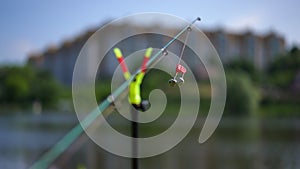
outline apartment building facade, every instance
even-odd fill
[[[225,64],[236,59],[243,58],[250,61],[259,69],[263,70],[281,53],[285,52],[285,43],[284,39],[272,31],[265,35],[257,35],[250,31],[247,31],[243,33],[237,33],[227,32],[221,29],[215,30],[204,30],[203,32],[213,44],[219,55],[221,60]],[[46,51],[39,54],[34,54],[29,56],[28,63],[36,67],[50,71],[59,82],[66,85],[71,85],[74,66],[77,58],[82,47],[89,38],[96,30],[91,30],[77,37],[70,41],[65,41],[58,47],[49,47]],[[139,48],[156,47],[158,48],[162,46],[167,42],[168,38],[154,35],[141,35],[130,41],[131,44],[121,43],[121,47],[124,49],[124,56],[128,55],[136,49]],[[117,25],[113,27],[109,34],[105,35],[104,40],[96,47],[100,50],[108,45],[102,42],[108,42],[117,41],[117,35],[133,29],[169,29],[170,32],[178,32],[179,30],[172,28],[163,28],[156,25],[150,28],[149,27],[135,26],[126,24],[122,25]],[[112,53],[108,53],[106,58],[104,58],[102,68],[107,76],[111,76],[114,72],[115,67],[118,64]],[[179,53],[181,48],[181,44],[176,42],[172,49],[178,52],[174,53]],[[197,67],[191,65],[191,69],[197,69]]]

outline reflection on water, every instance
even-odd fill
[[[57,115],[57,112],[52,115],[19,115],[6,115],[0,117],[0,168],[25,168],[45,150],[50,147],[62,137],[76,122],[76,116],[68,115]]]
[[[221,169],[233,169],[248,168],[263,169],[268,168],[277,169],[287,169],[300,168],[300,119],[235,119],[223,118],[221,123],[212,137],[205,144],[199,144],[197,141],[202,125],[203,119],[199,118],[194,128],[186,138],[181,143],[171,150],[161,155],[149,158],[139,160],[142,169],[162,168],[167,169],[198,168]],[[8,115],[0,117],[0,168],[12,169],[27,168],[44,152],[52,146],[78,122],[76,118],[75,114],[64,114],[52,113],[54,114],[30,115]],[[109,153],[96,146],[84,133],[72,146],[55,161],[51,168],[81,168],[127,169],[131,168],[131,163],[130,159],[116,156]]]

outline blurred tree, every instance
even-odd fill
[[[23,69],[19,67],[5,67],[0,70],[1,92],[1,101],[4,102],[10,103],[11,102],[17,102],[21,103],[28,98],[30,91],[28,80],[30,74],[28,72],[30,71],[27,69]]]
[[[259,100],[259,94],[258,90],[254,87],[249,77],[246,73],[235,71],[230,71],[226,73],[227,85],[227,97],[225,111],[225,115],[233,115],[237,116],[254,114],[256,111],[258,106]]]
[[[290,51],[283,55],[279,57],[272,63],[268,69],[268,76],[269,82],[273,85],[284,89],[289,87],[292,83],[296,75],[300,70],[300,52],[298,48],[297,47],[293,47]]]
[[[39,71],[35,70],[28,66],[8,66],[0,68],[0,104],[5,104],[9,105],[12,104],[17,106],[21,106],[26,104],[30,104],[34,101],[38,100],[45,105],[52,105],[56,103],[59,97],[60,87],[52,77],[50,74],[43,71]]]
[[[4,98],[5,98],[7,102],[21,102],[25,101],[28,97],[30,92],[29,84],[26,78],[18,74],[11,74],[11,75],[6,77],[4,83],[5,88],[4,91]]]
[[[45,106],[54,106],[57,102],[60,97],[61,89],[61,88],[58,83],[54,80],[50,73],[49,73],[45,71],[37,71],[35,77],[31,82],[31,100],[34,101],[38,100],[39,101]]]
[[[254,64],[248,60],[244,59],[237,59],[235,60],[234,60],[225,65],[225,71],[237,71],[242,72],[240,71],[247,73],[250,77],[252,81],[256,82],[260,82],[260,73],[256,68]]]
[[[97,80],[95,83],[95,93],[97,102],[99,103],[105,99],[111,92],[111,82],[108,80]]]
[[[146,74],[141,85],[141,92],[142,98],[148,98],[150,93],[154,89],[160,89],[164,91],[164,92],[168,92],[167,89],[170,89],[168,82],[168,80],[172,78],[170,75],[160,70],[156,69],[150,69]],[[171,88],[173,93],[175,94],[176,92],[175,88]]]

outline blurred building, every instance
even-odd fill
[[[213,44],[220,56],[221,60],[225,63],[229,62],[234,59],[243,58],[252,62],[257,68],[262,70],[266,68],[278,55],[285,52],[285,43],[284,39],[273,32],[271,32],[266,35],[256,35],[249,31],[242,33],[229,33],[222,30],[215,31],[206,31],[205,33]]]
[[[285,52],[285,43],[284,39],[275,33],[271,32],[265,35],[258,35],[249,31],[242,33],[237,33],[227,32],[221,29],[216,30],[204,30],[203,33],[207,36],[214,46],[224,64],[229,62],[235,59],[242,58],[246,59],[252,62],[257,68],[262,70],[266,68],[274,59],[278,55]],[[44,52],[29,56],[29,63],[38,68],[45,69],[51,72],[62,84],[69,85],[72,83],[72,76],[75,63],[81,49],[88,39],[96,30],[91,30],[77,37],[70,41],[65,41],[60,47],[50,47]],[[137,48],[146,48],[150,46],[159,48],[165,45],[169,38],[162,38],[158,36],[151,36],[143,35],[136,38],[131,44],[123,44],[122,49],[125,49],[124,56],[128,55]],[[109,34],[105,36],[107,43],[114,41],[118,41],[113,37],[118,37],[117,34],[132,30],[133,29],[170,29],[167,31],[176,32],[180,31],[173,28],[163,28],[153,24],[152,28],[146,27],[128,25],[127,23],[123,25],[116,25],[114,29],[111,30]],[[106,75],[110,76],[113,74],[115,67],[118,63],[114,57],[104,57],[102,68]],[[179,43],[175,44],[175,48],[173,45],[173,50],[179,50],[176,52],[180,53],[181,46],[176,47],[176,45],[182,45]],[[97,46],[98,50],[107,46],[108,45],[102,43]],[[191,66],[191,69],[197,69],[196,67]],[[112,55],[112,53],[108,53],[108,55]],[[93,61],[89,63],[93,65]]]

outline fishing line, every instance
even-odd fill
[[[181,52],[178,63],[177,64],[177,65],[180,64],[180,63],[182,59],[183,55],[187,42],[187,41],[189,37],[189,35],[192,29],[189,27],[187,29],[187,33],[185,39]]]
[[[190,33],[192,29],[189,27],[187,27],[187,33],[185,39],[180,55],[178,62],[175,69],[175,74],[173,78],[168,81],[170,82],[168,82],[170,86],[174,87],[176,85],[180,85],[184,83],[184,77],[183,79],[185,72],[186,74],[186,68],[180,64],[182,60],[183,55],[187,42],[187,41],[189,37],[189,33]],[[181,77],[177,78],[178,74],[181,74]]]

